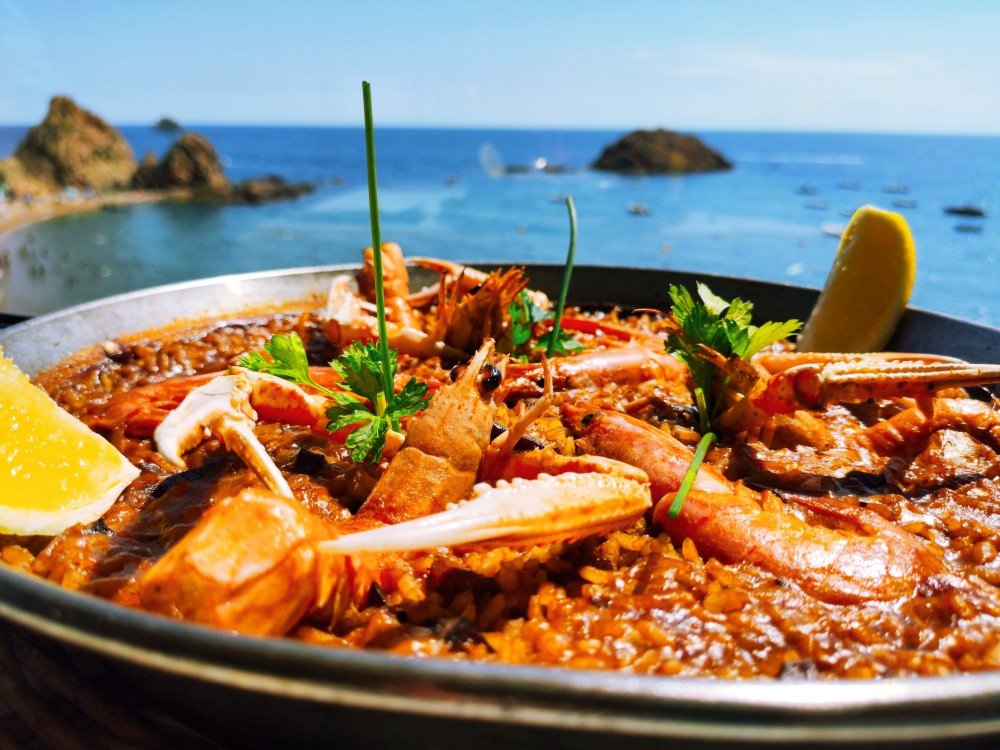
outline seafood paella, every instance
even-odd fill
[[[487,273],[433,258],[409,259],[439,275],[434,285],[413,291],[400,247],[386,243],[378,275],[370,248],[359,273],[337,276],[323,309],[264,313],[194,324],[104,344],[100,357],[72,360],[35,378],[61,407],[107,439],[139,472],[97,521],[74,524],[54,536],[0,535],[0,557],[7,564],[73,589],[162,615],[247,635],[291,638],[328,648],[370,648],[403,655],[679,675],[788,678],[929,675],[1000,669],[1000,411],[987,385],[1000,381],[1000,368],[922,354],[849,355],[800,352],[789,342],[796,321],[753,324],[750,302],[720,299],[705,287],[664,289],[662,310],[607,306],[558,309],[516,266]],[[375,313],[379,296],[388,319],[381,331]]]

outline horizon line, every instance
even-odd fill
[[[683,133],[723,133],[813,135],[898,136],[943,137],[975,137],[990,138],[1000,137],[1000,132],[971,131],[869,130],[833,130],[805,128],[698,128],[678,128],[648,125],[628,127],[580,125],[484,125],[391,123],[379,125],[379,129],[404,130],[522,131],[543,132],[616,132],[627,133],[639,130],[665,129]],[[179,132],[202,127],[317,129],[341,129],[364,130],[363,124],[345,123],[234,122],[209,121],[205,122],[193,122],[189,125],[181,124]],[[115,128],[135,128],[144,127],[155,129],[156,122],[111,122]],[[22,123],[0,122],[0,128],[31,128],[40,123]]]

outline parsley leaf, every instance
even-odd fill
[[[307,357],[303,343],[296,333],[273,335],[264,348],[270,359],[259,352],[250,353],[240,359],[239,364],[247,369],[270,374],[300,385],[307,385],[319,391],[334,403],[327,409],[327,431],[333,432],[357,425],[344,442],[355,462],[376,461],[381,457],[388,430],[400,430],[400,418],[409,416],[426,407],[428,386],[411,378],[399,393],[385,394],[382,382],[393,382],[396,373],[398,358],[396,350],[389,350],[390,369],[386,378],[377,344],[352,343],[330,366],[342,376],[344,391],[333,391],[317,384],[309,374]]]
[[[716,366],[701,357],[700,344],[710,348],[727,358],[737,356],[747,361],[763,348],[796,332],[802,325],[800,321],[794,319],[783,322],[769,322],[758,327],[751,325],[753,304],[738,298],[728,301],[716,295],[705,284],[697,283],[699,303],[686,288],[676,285],[669,286],[669,294],[672,304],[671,311],[679,330],[670,334],[666,343],[666,349],[687,365],[696,387],[704,395],[698,402],[702,433],[708,433],[717,404],[713,391]]]
[[[538,342],[533,348],[536,350],[545,350],[547,355],[564,356],[572,354],[584,349],[583,345],[564,329],[560,327],[558,330],[554,329],[548,333],[539,338]],[[550,344],[554,335],[555,341]]]
[[[428,386],[411,378],[398,393],[394,394],[390,399],[387,406],[387,412],[393,420],[394,428],[398,429],[398,421],[401,417],[409,416],[426,407],[428,400],[427,396]]]
[[[515,348],[528,343],[533,335],[533,329],[536,324],[553,318],[552,313],[537,305],[528,293],[522,290],[514,301],[510,303],[508,310],[512,328],[512,341]]]
[[[345,441],[354,462],[377,461],[383,450],[388,429],[399,430],[401,417],[409,416],[426,407],[429,398],[427,385],[411,378],[398,393],[392,393],[387,397],[380,383],[394,381],[399,354],[394,350],[389,350],[389,373],[385,373],[377,344],[354,342],[331,365],[344,379],[344,384],[353,394],[339,394],[325,414],[329,420],[326,430],[333,432],[354,425],[360,425]],[[358,397],[371,403],[370,407]]]
[[[527,291],[522,291],[510,305],[508,310],[512,328],[512,340],[515,349],[529,343],[533,335],[535,325],[554,319],[554,314],[536,304]],[[552,347],[551,354],[557,356],[570,355],[581,350],[585,347],[568,332],[560,327],[556,336],[556,340]],[[537,342],[530,348],[534,351],[543,351],[548,349],[552,335],[551,331],[540,336]],[[529,357],[525,355],[518,355],[516,360],[527,362]]]
[[[301,338],[295,332],[287,334],[275,334],[264,346],[264,351],[272,357],[268,359],[259,352],[250,352],[239,359],[238,365],[246,369],[273,375],[296,384],[309,386],[329,397],[334,397],[336,393],[315,382],[310,375],[307,355]]]
[[[353,460],[359,463],[370,458],[373,463],[380,457],[385,445],[386,435],[390,425],[386,418],[374,415],[369,412],[365,414],[359,426],[349,434],[345,441],[345,445],[350,451]]]
[[[340,356],[337,360],[330,362],[330,367],[340,374],[347,389],[375,405],[381,396],[384,404],[385,395],[383,383],[387,382],[380,351],[376,344],[366,344],[354,341]],[[396,350],[390,349],[388,361],[389,367],[388,382],[392,382],[397,368],[398,356]]]

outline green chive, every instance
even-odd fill
[[[668,516],[674,520],[678,517],[682,508],[687,495],[693,484],[697,474],[710,446],[716,439],[716,435],[708,431],[701,439],[696,449],[690,465],[684,477],[672,503],[668,511]]]
[[[700,387],[696,387],[694,391],[697,407],[699,414],[702,435],[710,433],[710,416],[706,401],[705,391]]]
[[[557,304],[552,329],[546,349],[546,356],[551,357],[558,341],[562,318],[571,278],[576,246],[577,228],[577,220],[575,204],[571,196],[565,199],[570,223],[570,239],[560,294]]]
[[[376,176],[375,146],[370,83],[363,80],[362,85],[364,107],[368,186],[372,243],[374,262],[376,299],[379,341],[379,352],[382,363],[384,392],[387,398],[394,390],[391,372],[384,297],[381,241]]]

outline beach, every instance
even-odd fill
[[[108,206],[122,206],[156,202],[169,197],[166,193],[155,193],[140,191],[125,191],[91,196],[67,197],[51,195],[40,196],[36,198],[0,201],[0,257],[10,250],[7,244],[8,240],[16,231],[21,230],[43,221],[76,214],[87,213],[100,210]]]

